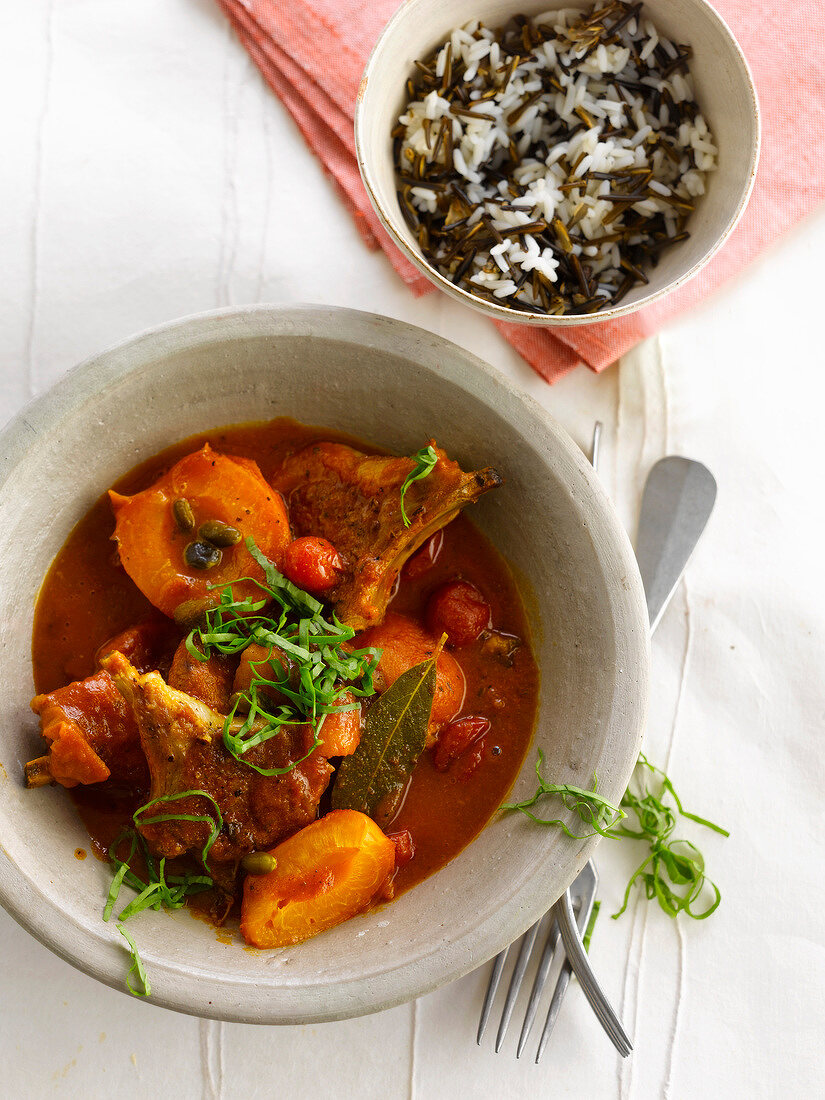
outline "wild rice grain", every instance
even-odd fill
[[[453,283],[487,300],[496,300],[521,312],[589,314],[618,302],[656,264],[663,249],[687,238],[686,224],[716,162],[717,148],[697,105],[688,66],[691,47],[666,40],[643,14],[642,5],[616,1],[588,10],[564,9],[530,18],[520,15],[495,31],[475,21],[455,30],[430,58],[416,61],[412,79],[407,81],[409,101],[393,132],[401,210],[429,263]]]

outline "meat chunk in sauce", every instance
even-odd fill
[[[310,445],[285,460],[272,482],[288,501],[291,522],[297,535],[317,535],[330,541],[341,555],[345,568],[341,579],[327,596],[341,620],[361,630],[382,620],[398,574],[407,559],[431,535],[451,521],[462,508],[502,482],[492,468],[466,473],[436,446],[437,461],[428,476],[409,485],[403,502],[410,526],[403,523],[401,488],[416,464],[410,459],[367,455],[344,444],[322,442]]]
[[[236,662],[219,654],[212,654],[205,660],[201,661],[191,655],[184,639],[178,646],[167,678],[169,686],[204,702],[214,710],[222,714],[229,713]]]
[[[313,820],[332,771],[326,759],[315,752],[300,763],[296,763],[310,751],[314,738],[310,726],[294,727],[248,753],[244,759],[262,768],[290,768],[282,775],[265,776],[237,760],[225,749],[222,737],[224,717],[203,702],[168,686],[156,672],[141,675],[122,654],[112,653],[103,662],[136,721],[151,780],[149,800],[195,790],[205,791],[217,802],[224,825],[209,854],[210,865],[235,861],[250,851],[271,847]],[[202,849],[209,835],[208,823],[175,820],[141,825],[141,831],[155,855],[171,857]],[[210,803],[201,796],[194,795],[175,800],[173,813],[213,816]]]
[[[111,778],[113,782],[136,788],[146,787],[148,771],[134,718],[107,672],[100,669],[84,680],[76,681],[54,691],[35,696],[30,706],[40,718],[42,735],[49,744],[48,754],[26,764],[25,773],[27,786],[38,786],[53,782],[69,787],[103,782]],[[97,654],[98,661],[114,650],[122,651],[139,671],[167,670],[177,632],[169,621],[158,615],[152,615],[102,644]]]
[[[146,763],[141,750],[136,723],[107,672],[101,670],[82,681],[74,682],[54,692],[38,695],[31,701],[32,710],[41,718],[41,733],[49,745],[49,754],[28,763],[25,770],[27,786],[38,786],[54,781],[66,787],[104,782],[113,774],[128,783],[140,783],[146,776]]]

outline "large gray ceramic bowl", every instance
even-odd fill
[[[248,307],[194,317],[147,332],[84,363],[19,415],[0,436],[0,619],[3,623],[0,738],[0,902],[26,928],[65,960],[121,990],[128,960],[113,926],[100,920],[110,874],[104,863],[72,855],[88,841],[65,790],[22,788],[22,766],[41,746],[28,703],[33,691],[30,658],[32,609],[44,573],[76,521],[117,476],[173,441],[218,425],[284,416],[341,429],[404,454],[432,435],[468,468],[492,464],[506,476],[505,488],[484,498],[472,515],[527,582],[524,590],[543,679],[536,736],[514,790],[520,798],[533,791],[535,748],[543,748],[550,777],[587,785],[596,771],[603,794],[620,799],[640,747],[648,689],[648,640],[643,592],[631,547],[597,480],[573,442],[549,416],[486,365],[451,343],[396,320],[340,309]],[[460,976],[488,959],[526,929],[571,882],[592,851],[594,840],[574,841],[516,815],[501,814],[446,868],[395,901],[294,948],[256,952],[218,939],[213,929],[185,913],[143,913],[130,924],[151,978],[154,1003],[198,1015],[248,1022],[295,1023],[350,1017],[395,1005]]]

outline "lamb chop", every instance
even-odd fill
[[[317,442],[288,457],[272,479],[272,484],[288,501],[291,524],[296,534],[320,536],[333,543],[344,561],[345,575],[327,597],[341,620],[359,631],[382,621],[395,581],[404,563],[430,535],[445,526],[466,506],[503,481],[492,468],[466,473],[431,441],[438,459],[428,476],[409,485],[403,502],[410,525],[403,523],[401,488],[416,464],[412,459],[367,455],[341,443]]]
[[[27,787],[37,787],[56,782],[67,787],[111,781],[133,789],[146,787],[148,773],[134,717],[106,671],[99,669],[88,677],[34,698],[30,706],[41,719],[42,735],[49,745],[49,753],[25,764],[25,779]],[[117,650],[125,655],[140,672],[168,669],[178,631],[166,618],[155,613],[108,640],[98,651],[96,657],[98,664],[107,653]]]
[[[156,671],[142,676],[121,653],[111,653],[102,661],[136,720],[151,779],[150,800],[194,790],[205,791],[218,803],[224,826],[209,852],[210,871],[216,879],[222,877],[213,865],[234,863],[250,851],[271,847],[315,819],[320,799],[333,772],[327,761],[316,752],[281,775],[266,776],[234,758],[225,748],[222,737],[224,717],[201,701],[167,685]],[[174,820],[141,825],[140,830],[154,854],[171,858],[191,850],[199,853],[208,838],[210,827],[206,822]],[[286,768],[302,758],[314,744],[311,726],[291,727],[248,753],[246,758],[261,768]],[[213,804],[201,795],[192,795],[156,806],[154,815],[179,814],[214,816]]]

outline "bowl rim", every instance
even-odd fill
[[[376,180],[367,156],[364,135],[368,129],[364,104],[370,79],[378,64],[385,42],[398,22],[407,17],[408,11],[426,0],[403,0],[384,27],[369,56],[358,88],[354,116],[354,134],[356,158],[362,181],[371,204],[392,241],[407,259],[439,289],[458,301],[498,321],[537,327],[576,327],[615,320],[635,313],[667,297],[698,275],[728,240],[744,213],[754,188],[761,150],[762,123],[758,96],[751,68],[737,39],[727,22],[709,0],[695,0],[706,8],[738,58],[750,98],[754,131],[746,182],[723,230],[716,240],[690,268],[660,290],[649,293],[635,302],[600,311],[592,315],[551,317],[533,312],[517,310],[479,298],[448,280],[412,248],[396,228],[397,220],[381,201]],[[579,6],[582,0],[567,0],[566,6]]]
[[[643,588],[632,546],[600,482],[575,442],[543,407],[496,370],[453,342],[403,321],[342,307],[249,305],[202,312],[147,329],[96,354],[68,371],[57,383],[27,404],[0,431],[0,489],[41,432],[55,427],[109,385],[164,354],[231,338],[233,331],[248,336],[317,335],[397,354],[398,335],[413,337],[420,366],[472,393],[481,375],[491,405],[490,385],[497,391],[497,409],[516,403],[566,452],[586,484],[590,502],[613,540],[609,550],[622,570],[622,597],[631,628],[617,642],[617,661],[634,671],[635,685],[621,714],[627,738],[615,771],[615,790],[605,789],[606,797],[620,798],[630,778],[641,746],[647,715],[650,673],[649,633]],[[311,989],[314,1001],[298,1012],[278,1007],[278,985],[239,975],[230,979],[166,958],[151,958],[153,985],[151,1003],[192,1015],[241,1023],[286,1024],[321,1022],[369,1014],[399,1005],[467,974],[510,944],[547,911],[554,900],[535,876],[503,907],[447,944],[434,935],[432,949],[420,956],[348,981]],[[103,953],[91,925],[67,916],[14,861],[0,843],[0,904],[20,925],[61,958],[105,984],[125,993],[123,957],[118,951]],[[576,842],[571,882],[588,860],[601,837],[593,836]],[[343,334],[342,319],[353,321],[354,329]],[[141,352],[140,361],[130,360],[129,352]],[[211,1000],[204,1002],[204,982]]]

